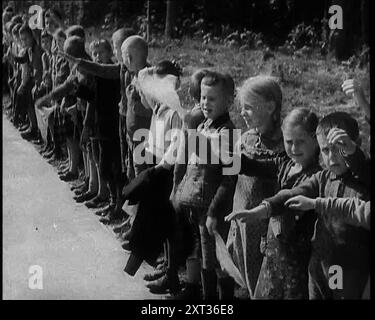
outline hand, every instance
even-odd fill
[[[359,82],[355,79],[347,79],[349,80],[345,80],[342,85],[342,89],[346,95],[350,96],[351,95],[357,97],[360,95],[363,95],[363,92],[362,87],[361,87]]]
[[[217,232],[217,218],[209,216],[208,216],[206,220],[206,226],[209,234],[212,236],[214,235],[214,232]]]
[[[141,100],[142,105],[149,109],[153,110],[153,108],[155,105],[156,104],[152,104],[150,100],[150,104],[146,97],[144,93],[139,88],[138,92]]]
[[[45,105],[48,104],[49,100],[45,95],[44,97],[42,97],[36,100],[35,105],[35,107],[39,109]]]
[[[315,206],[316,200],[300,195],[298,196],[296,196],[289,199],[284,203],[284,205],[291,209],[304,211],[313,210],[315,209]]]
[[[349,136],[346,132],[345,130],[337,128],[332,128],[329,132],[327,136],[328,143],[336,146],[343,151],[345,155],[351,155],[355,153],[357,145],[356,144]]]
[[[237,211],[233,212],[224,218],[225,221],[230,221],[234,219],[237,219],[242,222],[246,222],[247,219],[255,217],[260,218],[267,218],[267,209],[265,205],[261,205],[249,210],[245,210]]]

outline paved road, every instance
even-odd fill
[[[95,215],[83,205],[76,204],[73,200],[69,185],[59,180],[54,168],[44,161],[32,144],[22,140],[18,132],[3,115],[3,299],[160,299],[163,297],[150,294],[143,284],[142,275],[152,268],[144,264],[133,279],[122,271],[129,256],[123,250],[111,229],[101,224]],[[29,289],[29,279],[35,271],[28,269],[34,265],[40,266],[42,270],[42,281],[43,289]],[[36,285],[42,283],[30,281]]]

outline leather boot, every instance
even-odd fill
[[[164,269],[156,269],[153,271],[144,275],[143,279],[146,281],[152,281],[156,280],[160,278],[166,274],[166,267],[162,268]]]
[[[148,283],[146,286],[150,291],[151,293],[160,294],[164,294],[168,292],[172,294],[176,294],[179,292],[180,288],[180,283],[178,275],[177,270],[175,270],[167,269],[167,270],[164,276],[163,276],[157,280]]]

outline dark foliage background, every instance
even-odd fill
[[[364,150],[370,151],[370,127],[354,100],[342,92],[341,85],[344,79],[355,78],[360,82],[365,91],[366,96],[370,99],[370,61],[369,34],[370,0],[147,0],[126,0],[32,1],[3,1],[3,8],[10,4],[15,8],[17,13],[26,13],[32,4],[38,4],[45,8],[57,7],[62,12],[66,25],[82,24],[86,29],[87,46],[93,39],[102,38],[110,39],[114,29],[125,26],[132,26],[140,34],[147,37],[149,42],[149,60],[151,64],[166,59],[175,59],[183,68],[180,98],[184,107],[190,108],[195,104],[189,93],[189,77],[197,68],[212,67],[221,72],[226,72],[232,75],[237,86],[247,78],[259,74],[269,74],[278,77],[283,91],[283,116],[293,109],[300,107],[310,107],[320,116],[335,111],[347,111],[357,119],[360,124]],[[328,28],[328,8],[335,3],[343,8],[344,18],[344,30],[333,31]],[[245,124],[240,116],[235,103],[231,116],[237,128],[245,129]]]
[[[176,38],[187,36],[202,37],[206,34],[215,37],[226,37],[234,32],[250,31],[256,34],[261,34],[261,39],[272,48],[293,40],[292,45],[298,49],[305,45],[312,46],[321,46],[325,43],[330,44],[331,50],[339,51],[335,55],[340,59],[346,59],[364,45],[368,45],[369,37],[369,22],[370,0],[316,0],[312,1],[290,0],[148,0],[118,0],[114,1],[94,0],[62,1],[7,1],[3,2],[3,7],[12,2],[17,11],[26,10],[31,4],[39,4],[45,8],[56,7],[62,11],[68,24],[81,24],[87,27],[95,25],[100,25],[105,29],[117,27],[121,25],[129,25],[145,31],[147,19],[146,15],[148,2],[150,6],[150,29],[153,35],[166,33],[170,36]],[[328,8],[334,4],[338,4],[342,6],[344,13],[344,30],[335,33],[328,31]],[[172,8],[170,19],[171,30],[166,31],[166,9],[169,2]]]

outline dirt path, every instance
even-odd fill
[[[133,279],[122,271],[129,256],[122,249],[111,230],[100,223],[95,215],[83,205],[76,204],[73,200],[69,185],[59,180],[55,170],[41,157],[32,145],[21,138],[18,132],[3,115],[3,299],[160,299],[164,297],[149,293],[142,280],[143,274],[152,268],[144,264]],[[30,266],[41,266],[43,289],[29,289]]]

